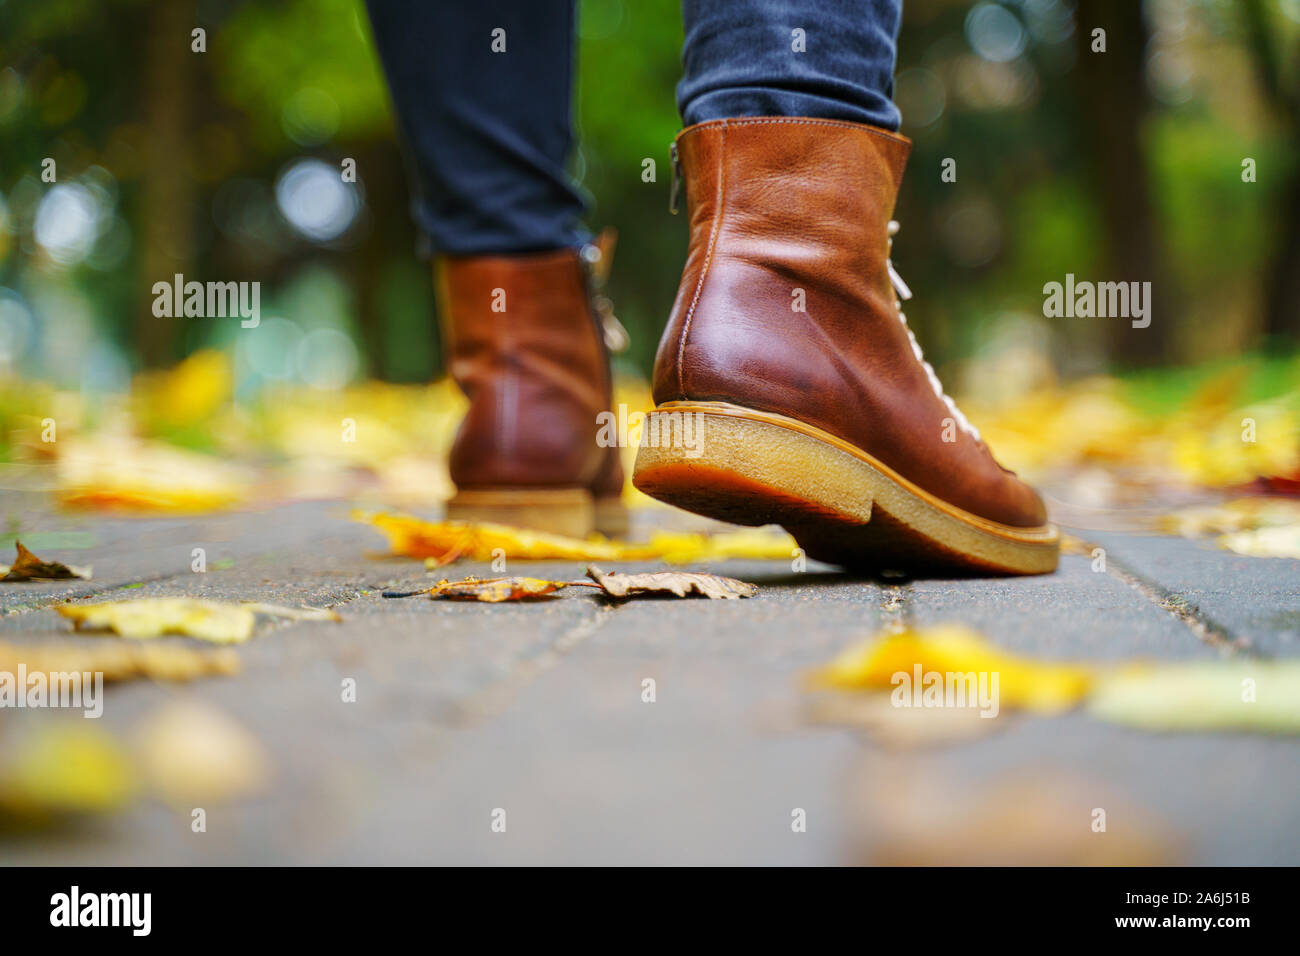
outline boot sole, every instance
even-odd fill
[[[1058,563],[1059,531],[1051,524],[1027,528],[1006,525],[969,513],[921,489],[857,447],[822,430],[787,417],[720,402],[668,402],[647,415],[632,481],[637,488],[654,498],[704,516],[742,525],[780,524],[790,532],[809,557],[846,567],[865,570],[929,570],[1008,574],[1036,574],[1054,571]],[[682,435],[683,414],[692,414],[696,430]]]

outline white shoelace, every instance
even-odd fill
[[[952,399],[946,393],[941,382],[931,365],[925,360],[921,347],[907,323],[906,318],[901,309],[901,303],[912,298],[912,292],[894,267],[892,260],[887,258],[887,270],[892,284],[898,298],[897,304],[897,315],[907,334],[915,356],[924,369],[936,396],[944,402],[958,426],[978,441],[982,440],[979,431],[971,424]],[[902,227],[898,221],[890,220],[887,227],[888,247],[891,253],[893,238]]]

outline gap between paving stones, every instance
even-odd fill
[[[8,605],[0,612],[0,616],[15,616],[47,609],[56,605],[72,602],[80,602],[86,599],[104,596],[120,590],[137,589],[139,585],[150,585],[185,577],[184,571],[141,578],[126,583],[106,584],[101,586],[89,585],[86,590],[71,594],[51,592],[31,597],[33,603]],[[22,587],[19,584],[5,587]]]
[[[590,615],[559,635],[550,643],[532,655],[522,658],[505,676],[458,702],[458,726],[464,727],[484,722],[502,714],[516,698],[521,691],[609,623],[621,605],[612,602],[596,606]]]
[[[1248,638],[1233,635],[1230,630],[1211,618],[1180,595],[1142,576],[1124,563],[1107,553],[1105,565],[1106,573],[1127,585],[1162,610],[1170,614],[1188,628],[1199,641],[1223,651],[1254,656],[1260,656]],[[1084,545],[1090,550],[1101,547],[1093,542],[1083,541]]]

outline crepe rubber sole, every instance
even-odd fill
[[[1054,571],[1058,563],[1059,533],[1052,524],[1025,528],[1006,525],[969,513],[922,489],[847,441],[793,419],[722,402],[665,402],[646,416],[632,482],[651,497],[704,516],[741,525],[784,525],[809,557],[845,567],[876,571],[944,570],[970,573],[1037,574]]]
[[[502,524],[585,539],[593,530],[607,536],[620,536],[626,533],[628,521],[626,507],[619,498],[594,498],[588,490],[579,488],[539,489],[515,488],[460,489],[447,504],[447,519],[455,521]]]

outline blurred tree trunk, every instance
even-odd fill
[[[385,269],[394,253],[388,230],[376,230],[348,255],[347,266],[356,295],[366,374],[372,378],[386,378],[385,358],[388,353],[387,327],[382,309],[381,292]],[[346,148],[346,155],[356,160],[359,183],[364,186],[367,206],[374,221],[385,221],[382,214],[396,206],[399,216],[407,213],[394,193],[402,194],[402,169],[392,169],[390,146],[382,143],[353,143]]]
[[[1266,335],[1290,339],[1300,338],[1300,162],[1296,162],[1288,173],[1288,181],[1282,190],[1279,208],[1281,226],[1265,289],[1264,331]],[[1274,44],[1267,13],[1261,0],[1244,0],[1241,8],[1246,28],[1248,47],[1252,53],[1263,94],[1278,116],[1286,134],[1294,145],[1293,156],[1300,152],[1300,90],[1286,86],[1280,61],[1281,55]],[[1300,43],[1293,53],[1294,61],[1300,69]]]
[[[1087,277],[1098,281],[1151,281],[1150,326],[1138,330],[1122,319],[1107,319],[1108,355],[1119,364],[1150,365],[1169,358],[1179,295],[1171,280],[1164,259],[1159,227],[1151,198],[1141,137],[1148,104],[1145,70],[1146,30],[1138,0],[1079,0],[1076,15],[1077,65],[1074,71],[1081,144],[1098,208],[1105,245],[1099,258],[1107,269],[1105,276]],[[1094,28],[1105,29],[1106,52],[1092,52]]]
[[[149,32],[144,48],[146,57],[143,96],[147,144],[141,199],[140,304],[137,309],[136,344],[145,366],[160,366],[175,359],[177,335],[182,318],[160,318],[153,316],[153,285],[161,280],[171,282],[175,273],[187,274],[193,261],[193,209],[194,189],[189,160],[188,116],[197,57],[209,55],[191,51],[191,32],[197,25],[194,0],[155,0],[144,16]]]

